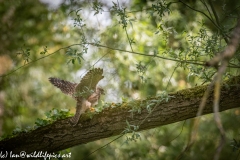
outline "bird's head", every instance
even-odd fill
[[[105,95],[104,89],[100,88],[102,87],[97,87],[97,92],[101,92],[99,93]]]

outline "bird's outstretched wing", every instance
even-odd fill
[[[81,97],[88,98],[94,91],[95,93],[96,87],[97,85],[100,80],[104,78],[103,73],[103,69],[97,68],[93,68],[95,69],[92,69],[85,75],[77,86],[76,85],[75,91],[76,97]]]
[[[75,89],[77,85],[77,83],[72,83],[68,81],[63,80],[56,78],[54,78],[50,77],[49,80],[53,85],[60,89],[63,93],[68,95],[73,96],[73,95],[75,91]]]

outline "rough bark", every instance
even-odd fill
[[[82,116],[77,126],[72,127],[68,122],[69,118],[57,121],[52,124],[42,127],[28,133],[24,133],[10,139],[4,140],[0,142],[0,151],[11,151],[18,154],[22,151],[29,153],[36,151],[44,151],[53,152],[65,149],[77,145],[82,144],[116,135],[121,134],[126,126],[126,120],[133,125],[137,125],[141,124],[138,131],[144,130],[160,126],[177,122],[195,117],[203,94],[206,89],[206,86],[200,86],[189,89],[183,90],[170,94],[170,96],[174,96],[167,102],[163,101],[159,104],[160,97],[155,97],[144,100],[140,100],[119,104],[112,104],[101,112],[94,115],[92,119],[85,115]],[[240,76],[223,83],[221,91],[220,111],[226,110],[239,107],[240,101]],[[212,93],[210,97],[209,97],[203,113],[204,114],[212,113],[213,111],[212,107],[213,99]],[[150,115],[145,106],[152,104],[154,109]],[[137,112],[129,112],[132,108],[141,110],[141,113]]]

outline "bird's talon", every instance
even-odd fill
[[[89,108],[90,112],[95,112],[95,108],[91,107]]]

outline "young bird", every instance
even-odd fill
[[[104,90],[102,88],[98,87],[97,86],[98,82],[105,77],[101,74],[103,74],[103,69],[98,68],[94,68],[89,71],[82,79],[79,84],[70,82],[56,78],[49,78],[49,80],[52,84],[58,88],[65,94],[69,95],[74,98],[77,102],[76,107],[76,112],[75,114],[70,120],[71,125],[75,126],[78,122],[81,115],[83,113],[88,109],[95,106],[100,98],[101,94],[104,94]]]

